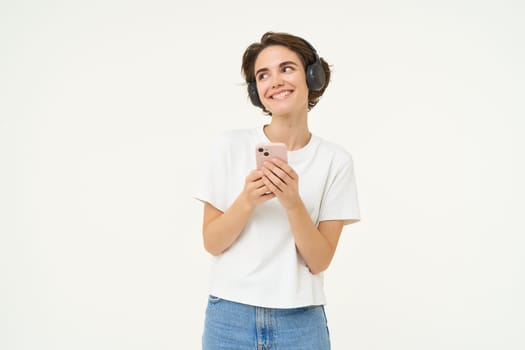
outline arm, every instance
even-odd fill
[[[312,221],[304,205],[300,205],[295,208],[287,210],[288,219],[293,233],[297,248],[309,268],[311,273],[315,275],[327,269],[335,253],[343,226],[343,220],[321,221],[317,228]]]
[[[292,168],[287,164],[275,158],[272,162],[267,162],[263,170],[264,175],[263,180],[265,184],[277,197],[286,210],[291,229],[293,233],[297,248],[300,254],[305,261],[312,274],[317,274],[327,269],[334,255],[343,226],[343,220],[337,220],[323,221],[316,227],[309,215],[299,195],[298,186],[298,176]]]
[[[275,197],[273,194],[267,194],[268,190],[262,181],[262,172],[255,170],[250,173],[246,178],[244,188],[230,208],[223,212],[206,202],[204,207],[203,230],[203,241],[205,249],[212,255],[217,256],[221,254],[233,244],[242,232],[252,213],[257,205]]]

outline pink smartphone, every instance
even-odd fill
[[[257,169],[260,169],[265,161],[274,158],[278,158],[286,162],[288,161],[287,154],[287,149],[285,143],[261,143],[256,146],[256,159]]]

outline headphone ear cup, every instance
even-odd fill
[[[326,76],[324,70],[320,61],[316,59],[316,61],[307,67],[306,74],[307,84],[309,89],[313,91],[320,91],[325,86],[326,80]]]
[[[263,106],[258,94],[256,83],[257,82],[250,82],[248,85],[248,93],[251,101],[253,105],[263,108]]]

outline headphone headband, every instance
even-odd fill
[[[310,48],[314,55],[315,60],[313,64],[317,63],[315,62],[320,62],[320,59],[318,54],[315,48],[306,40],[302,38],[300,39]]]

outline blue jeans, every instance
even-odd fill
[[[232,302],[212,296],[209,296],[206,312],[204,332],[202,342],[202,350],[217,350],[221,349],[236,350],[330,350],[329,334],[326,317],[323,306],[313,306],[289,309],[278,309],[258,307]]]

